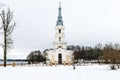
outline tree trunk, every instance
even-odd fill
[[[4,32],[4,67],[6,67],[6,59],[7,61],[6,55],[7,51],[6,48],[7,50],[6,46],[7,48],[6,43],[6,32]]]
[[[3,30],[4,34],[3,34],[4,36],[3,40],[4,39],[3,45],[4,57],[3,55],[4,59],[4,67],[8,66],[6,65],[7,61],[7,52],[8,48],[9,48],[13,47],[11,46],[12,42],[12,40],[10,36],[13,31],[15,26],[16,26],[16,25],[15,21],[13,24],[11,23],[13,18],[13,13],[8,7],[7,11],[3,9],[0,15],[0,17],[2,22],[1,26],[2,25],[1,29]]]

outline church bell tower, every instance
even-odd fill
[[[51,65],[52,64],[71,64],[72,62],[72,55],[73,51],[65,49],[67,48],[67,43],[65,41],[65,36],[64,32],[65,28],[63,24],[62,16],[61,11],[62,10],[61,6],[61,2],[60,1],[58,11],[58,15],[55,28],[55,40],[53,45],[54,47],[54,49],[52,50],[47,51],[48,54],[47,59],[50,60]]]
[[[64,41],[65,39],[64,29],[65,30],[63,23],[61,11],[62,10],[61,5],[61,1],[59,4],[58,13],[58,17],[56,22],[55,33],[56,31],[55,35],[55,39],[54,48],[56,49],[63,48],[61,49],[66,49],[66,42]]]

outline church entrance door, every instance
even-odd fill
[[[58,64],[62,64],[62,54],[58,54]]]

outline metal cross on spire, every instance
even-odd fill
[[[61,7],[61,0],[59,3],[59,7]]]

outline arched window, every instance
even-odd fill
[[[61,33],[61,29],[59,29],[59,33]]]

